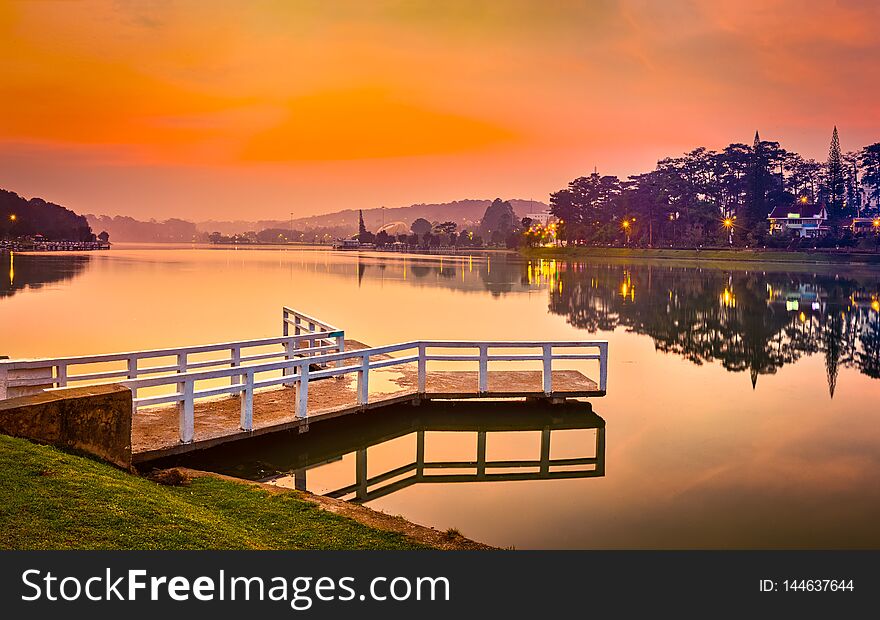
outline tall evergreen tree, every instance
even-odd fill
[[[861,196],[859,176],[859,162],[858,153],[854,152],[848,152],[843,157],[845,175],[845,211],[848,216],[859,216],[861,209]]]
[[[845,182],[843,164],[837,127],[834,126],[826,169],[827,194],[829,217],[832,221],[839,220],[843,213],[845,194]]]
[[[862,169],[862,177],[861,182],[866,191],[867,206],[872,206],[875,213],[879,204],[880,206],[880,143],[874,143],[874,144],[866,146],[861,150],[859,162]]]
[[[358,233],[359,237],[363,235],[367,232],[364,221],[363,216],[363,211],[359,209],[359,224]]]
[[[756,132],[751,153],[748,175],[747,199],[742,214],[738,213],[738,220],[736,228],[740,241],[744,241],[746,236],[750,234],[755,235],[765,227],[768,214],[766,200],[768,188],[768,181],[767,160],[764,146],[757,130]]]

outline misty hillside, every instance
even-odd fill
[[[375,231],[384,223],[401,222],[409,226],[415,219],[422,218],[432,221],[454,221],[461,228],[476,226],[493,200],[466,199],[448,203],[428,204],[417,204],[406,207],[365,209],[363,212],[365,224],[368,229]],[[294,219],[292,223],[293,228],[299,230],[308,230],[316,228],[338,228],[342,234],[356,233],[358,225],[358,210],[350,209],[327,214]],[[269,228],[291,228],[291,220],[229,221],[207,221],[196,224],[201,232],[211,232],[216,231],[226,235],[240,233],[250,230],[257,231]],[[546,210],[548,206],[540,201],[516,199],[508,200],[518,216]]]

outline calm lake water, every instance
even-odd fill
[[[414,339],[609,339],[610,347],[608,397],[592,400],[592,406],[529,407],[519,404],[408,407],[366,416],[298,437],[282,436],[243,450],[216,451],[199,457],[200,464],[222,471],[361,500],[373,508],[441,529],[456,527],[465,535],[494,545],[533,548],[880,548],[880,271],[866,268],[605,261],[528,261],[501,254],[448,257],[352,254],[310,249],[226,249],[120,245],[107,253],[0,256],[0,354],[15,357],[97,353],[280,335],[281,305],[288,305],[345,328],[347,336],[375,345]],[[480,442],[485,440],[487,459],[510,462],[479,477],[472,465]],[[448,465],[424,471],[448,476],[445,481],[419,481],[413,474],[426,462]],[[369,488],[358,487],[364,475],[388,474],[387,481]],[[550,454],[542,453],[542,433],[550,435]],[[551,467],[546,459],[570,459]]]

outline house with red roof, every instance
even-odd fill
[[[799,201],[790,205],[784,205],[775,207],[768,217],[771,234],[789,234],[794,233],[798,236],[811,238],[818,237],[828,232],[831,228],[827,225],[828,215],[824,204],[807,203]]]

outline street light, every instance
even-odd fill
[[[17,219],[17,215],[15,214],[10,214],[9,219],[11,222],[15,222]]]
[[[623,220],[622,224],[621,224],[626,234],[626,242],[628,246],[629,244],[629,237],[630,221],[628,220]]]
[[[732,245],[732,231],[734,224],[732,218],[728,217],[723,220],[723,226],[728,230],[729,236],[729,245]]]

